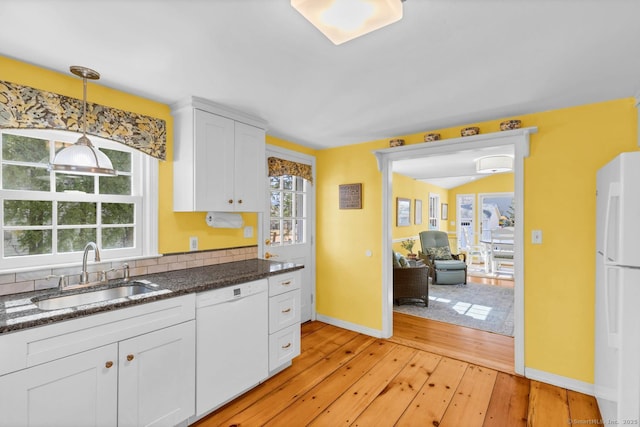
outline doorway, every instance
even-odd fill
[[[316,319],[315,306],[315,188],[313,184],[315,180],[315,157],[306,155],[278,147],[267,145],[266,158],[275,157],[292,163],[310,166],[311,179],[289,173],[277,176],[268,176],[265,191],[267,192],[265,212],[259,214],[259,228],[258,251],[261,257],[275,261],[296,263],[306,266],[301,271],[302,276],[300,313],[302,322]]]
[[[529,135],[536,132],[538,128],[532,127],[512,131],[484,134],[461,138],[454,138],[440,142],[409,145],[375,151],[382,177],[383,222],[382,227],[382,252],[387,253],[392,251],[391,221],[393,209],[392,190],[394,161],[455,153],[489,147],[512,146],[514,150],[514,175],[515,219],[517,223],[523,224],[524,214],[522,210],[524,195],[524,158],[529,156]],[[515,364],[514,371],[519,374],[524,374],[524,302],[523,227],[519,227],[514,236],[514,246],[515,250],[514,261],[515,266],[514,297],[514,352]],[[382,263],[382,290],[383,294],[382,315],[382,336],[387,338],[393,335],[393,302],[392,269],[391,263]]]

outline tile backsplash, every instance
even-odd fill
[[[97,281],[101,272],[108,271],[108,279],[122,278],[124,273],[123,266],[126,262],[129,266],[131,277],[183,269],[257,258],[258,251],[257,246],[171,254],[155,258],[147,258],[143,259],[100,263],[90,262],[87,269],[90,273],[89,281]],[[41,269],[27,272],[0,274],[0,295],[5,295],[57,287],[61,276],[71,285],[78,283],[81,270],[81,266],[74,267]]]

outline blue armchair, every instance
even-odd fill
[[[429,272],[433,284],[467,284],[467,267],[465,254],[452,254],[450,249],[448,236],[446,232],[431,230],[420,232],[419,234],[421,245],[419,256],[429,267]]]

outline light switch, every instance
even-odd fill
[[[531,240],[532,244],[542,244],[542,230],[532,230],[531,236]]]
[[[190,237],[189,242],[189,247],[190,251],[194,251],[198,250],[198,237],[192,236],[194,237]]]

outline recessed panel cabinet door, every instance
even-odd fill
[[[196,109],[195,118],[195,129],[194,176],[195,193],[194,198],[196,211],[226,211],[233,210],[235,201],[234,188],[234,121],[230,119]],[[187,189],[175,189],[175,191],[182,191]]]
[[[119,364],[118,426],[175,426],[195,414],[195,321],[190,321],[181,324],[119,342]]]
[[[115,426],[117,421],[117,344],[111,344],[33,367],[0,377],[0,426],[66,426],[70,427]]]
[[[238,211],[259,212],[264,210],[265,197],[264,190],[264,184],[266,177],[265,138],[265,130],[242,123],[235,122],[235,140],[234,195],[234,210]]]

